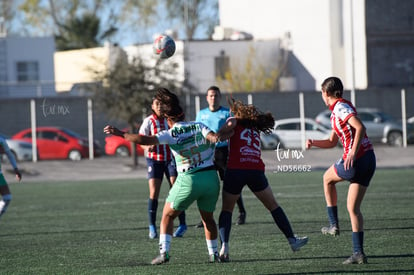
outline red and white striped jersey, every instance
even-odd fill
[[[168,130],[168,124],[166,119],[159,118],[154,113],[144,119],[142,124],[139,130],[139,134],[144,135],[154,135],[164,130]],[[164,144],[165,145],[160,145],[154,146],[154,150],[150,151],[148,149],[146,157],[158,161],[167,161],[171,160],[172,156],[171,151],[168,145]]]
[[[338,99],[334,104],[329,107],[332,112],[330,118],[332,127],[338,136],[342,144],[344,149],[344,153],[342,157],[345,160],[355,141],[355,129],[348,124],[348,120],[353,116],[357,116],[357,112],[355,108],[352,103],[344,99]],[[373,146],[365,133],[359,149],[356,155],[356,159],[360,157],[368,150],[373,150]]]

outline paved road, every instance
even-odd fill
[[[83,160],[75,162],[66,160],[46,161],[40,161],[36,163],[28,162],[23,162],[18,164],[23,173],[23,178],[24,182],[39,182],[60,180],[65,181],[81,180],[126,179],[146,178],[146,172],[145,159],[140,156],[138,167],[132,167],[132,159],[105,156],[92,160]],[[268,172],[285,172],[291,169],[310,170],[326,169],[328,167],[341,156],[342,149],[337,148],[333,149],[314,149],[307,151],[296,150],[274,151],[263,151],[263,157]],[[414,168],[414,145],[407,148],[396,148],[384,146],[376,146],[377,168],[388,168],[407,167]],[[2,163],[2,169],[9,183],[16,182],[12,174],[11,166],[7,163]]]

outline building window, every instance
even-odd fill
[[[17,68],[17,81],[20,82],[38,81],[39,79],[39,66],[37,61],[28,61],[24,62],[17,62],[16,66]]]
[[[216,78],[225,79],[225,75],[230,69],[230,63],[229,56],[226,56],[224,52],[225,51],[221,51],[220,56],[216,57],[215,58],[215,76]]]

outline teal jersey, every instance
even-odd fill
[[[213,166],[213,159],[215,147],[215,143],[210,143],[206,138],[207,134],[213,131],[201,122],[179,122],[174,124],[174,125],[171,129],[162,131],[156,134],[160,144],[168,144],[173,153],[176,163],[178,173],[192,173],[206,167]]]
[[[203,109],[199,111],[196,117],[196,122],[201,122],[208,126],[211,130],[217,133],[220,128],[224,125],[226,121],[230,116],[230,111],[228,108],[221,106],[218,110],[213,112],[208,108]],[[227,141],[225,141],[217,143],[217,147],[227,146]]]

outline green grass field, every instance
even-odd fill
[[[72,182],[65,180],[48,183],[22,183],[10,185],[13,195],[13,201],[8,211],[0,220],[0,274],[305,274],[370,274],[374,273],[393,274],[414,274],[414,169],[378,169],[364,200],[362,209],[365,219],[365,251],[368,257],[368,264],[347,266],[341,264],[352,252],[350,223],[346,210],[346,196],[348,184],[344,182],[338,185],[341,235],[337,238],[320,235],[320,228],[327,224],[321,181],[323,170],[306,173],[289,173],[267,174],[276,198],[285,211],[296,234],[309,236],[310,241],[301,251],[293,253],[282,234],[274,224],[270,215],[247,188],[243,194],[247,212],[247,222],[244,226],[232,226],[230,263],[209,264],[203,230],[193,227],[201,220],[194,204],[186,213],[189,228],[183,239],[172,239],[170,263],[159,266],[151,266],[150,261],[158,252],[158,240],[148,240],[147,205],[148,189],[146,180],[97,181]],[[161,197],[165,198],[168,191],[167,185],[163,184]],[[157,219],[159,224],[163,202],[161,198]],[[221,204],[220,197],[215,214],[217,221]],[[233,218],[237,218],[237,210]]]

